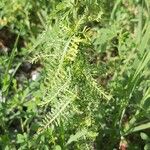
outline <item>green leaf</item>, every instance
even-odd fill
[[[147,123],[134,127],[131,131],[131,132],[135,132],[143,130],[150,128],[150,122],[148,123]]]
[[[150,143],[149,143],[144,146],[144,150],[150,150]]]
[[[147,134],[146,136],[146,134],[142,132],[143,133],[140,133],[141,138],[144,140],[148,141],[149,138]]]
[[[87,134],[87,130],[81,130],[83,131],[78,131],[75,135],[71,135],[69,139],[70,140],[68,140],[66,145],[68,145],[75,141],[76,141],[83,136],[85,136]]]
[[[17,143],[24,143],[25,140],[23,135],[22,134],[18,134],[17,137]]]
[[[61,150],[61,147],[58,145],[56,145],[54,149],[55,150]]]

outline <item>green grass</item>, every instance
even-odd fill
[[[125,144],[129,150],[148,150],[150,146],[150,70],[150,5],[149,1],[132,0],[128,2],[124,0],[111,1],[101,0],[67,0],[50,2],[41,0],[37,2],[25,0],[14,0],[10,2],[7,0],[0,1],[0,9],[1,13],[0,17],[0,89],[0,149],[9,150],[24,150],[28,149],[51,150],[97,150],[101,149],[108,150],[122,148]],[[33,74],[36,72],[40,73],[38,77],[33,80]],[[23,65],[29,63],[29,70],[27,65]],[[12,46],[8,44],[9,40]]]

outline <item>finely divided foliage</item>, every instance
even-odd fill
[[[17,0],[13,0],[13,4],[19,6],[14,10],[10,10],[7,0],[0,1],[0,10],[2,7],[2,18],[0,22],[2,30],[7,26],[11,32],[19,33],[13,48],[8,54],[0,56],[0,86],[2,89],[0,92],[0,115],[1,119],[0,128],[0,149],[31,149],[46,150],[50,149],[59,150],[82,150],[87,149],[91,150],[106,149],[134,149],[149,149],[150,119],[150,84],[149,80],[150,74],[150,11],[150,4],[148,0],[141,1],[137,0],[126,1],[124,0],[111,1],[99,0],[57,0],[52,2],[44,1],[35,2],[23,0],[23,3]],[[34,66],[31,70],[31,74],[20,69],[25,61],[27,61]],[[24,48],[18,49],[20,37],[24,37],[25,43]],[[30,78],[35,70],[40,74],[33,82]],[[19,22],[23,19],[27,20],[21,26]],[[11,13],[13,14],[11,20],[5,21],[11,17]],[[14,73],[9,73],[12,68]],[[25,11],[19,11],[23,7]],[[4,4],[7,4],[4,10]],[[18,16],[18,20],[14,17]],[[17,16],[18,11],[20,12]]]

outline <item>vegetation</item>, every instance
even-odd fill
[[[150,150],[150,62],[150,4],[149,0],[78,0],[56,0],[54,1],[42,0],[35,1],[31,0],[1,0],[0,5],[0,107],[0,149],[9,150],[50,150],[110,150],[114,149],[145,150]]]

